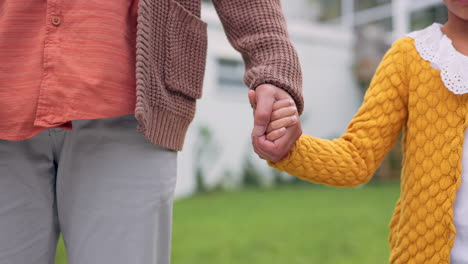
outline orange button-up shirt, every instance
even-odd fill
[[[71,120],[114,117],[133,113],[136,101],[135,58],[137,7],[137,0],[102,0],[98,1],[80,0],[67,1],[63,0],[0,0],[0,139],[9,140],[20,140],[29,138],[48,128],[59,127],[71,129]]]

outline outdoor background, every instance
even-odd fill
[[[400,161],[401,157],[400,144],[394,148],[369,184],[355,188],[340,189],[320,186],[300,181],[287,175],[275,172],[255,155],[250,144],[250,134],[253,124],[252,112],[247,99],[247,89],[242,81],[244,66],[240,56],[228,43],[210,0],[203,0],[202,19],[208,23],[209,46],[203,98],[199,101],[195,120],[189,130],[184,151],[179,156],[178,181],[174,213],[173,252],[173,264],[230,264],[239,263],[274,264],[278,263],[363,264],[387,263],[389,251],[387,243],[388,225],[399,191]],[[445,23],[446,11],[441,0],[283,0],[283,5],[291,38],[298,52],[303,70],[305,109],[302,119],[304,133],[330,139],[341,135],[361,103],[362,97],[381,58],[394,40],[413,30],[421,29],[435,22]],[[57,264],[65,264],[65,250],[62,242],[57,252]]]

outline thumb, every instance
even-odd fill
[[[260,89],[255,92],[256,98],[255,96],[256,106],[254,116],[254,128],[252,134],[254,136],[261,136],[265,134],[267,127],[270,122],[271,115],[273,107],[275,100],[274,93],[269,90]]]
[[[253,109],[257,108],[256,107],[256,92],[254,90],[250,90],[248,93],[248,95],[249,101]]]

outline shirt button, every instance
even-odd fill
[[[58,16],[53,16],[51,20],[52,24],[55,26],[56,26],[60,25],[61,21],[60,17]]]

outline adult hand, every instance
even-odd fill
[[[302,133],[300,122],[298,122],[294,125],[287,128],[286,130],[286,134],[274,141],[270,141],[267,139],[265,134],[270,123],[273,105],[276,101],[288,99],[294,104],[292,97],[285,91],[275,86],[268,84],[264,84],[257,87],[255,91],[249,91],[249,99],[252,106],[254,106],[254,127],[252,133],[252,143],[255,151],[259,156],[260,158],[268,160],[272,162],[278,162],[288,153],[290,149]]]

